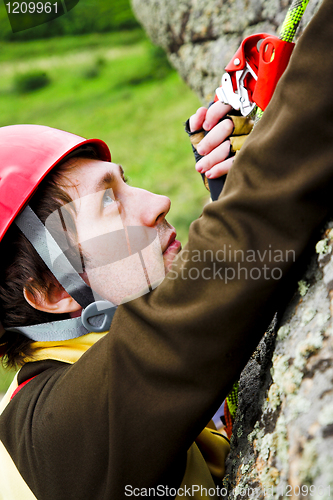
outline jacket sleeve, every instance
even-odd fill
[[[50,455],[65,442],[69,444],[63,459],[71,471],[83,459],[89,461],[92,476],[102,467],[105,475],[102,498],[123,499],[126,485],[145,488],[168,482],[172,485],[180,484],[185,452],[207,422],[242,370],[269,323],[278,304],[291,287],[313,234],[328,214],[333,188],[333,2],[325,0],[297,45],[287,70],[277,87],[274,96],[265,113],[234,162],[221,197],[205,207],[201,218],[191,225],[188,243],[169,274],[155,291],[118,308],[109,334],[94,346],[60,378],[46,399],[40,428],[35,427],[35,446],[44,446]]]

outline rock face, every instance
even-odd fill
[[[132,0],[132,5],[138,19],[142,24],[154,43],[162,47],[168,55],[170,61],[182,77],[197,94],[205,105],[213,98],[216,88],[220,85],[222,73],[224,68],[234,54],[243,38],[257,32],[265,32],[276,35],[290,4],[289,0]],[[300,34],[318,6],[321,0],[311,0],[303,17],[299,30]]]
[[[315,248],[317,252],[277,328],[271,327],[241,375],[238,409],[234,426],[231,450],[226,466],[225,497],[231,500],[249,498],[270,500],[283,498],[328,499],[333,497],[333,324],[331,316],[331,299],[333,295],[333,223]],[[137,16],[154,42],[165,49],[171,62],[189,85],[199,96],[205,105],[211,100],[222,75],[224,66],[228,63],[244,37],[260,31],[277,34],[290,2],[280,0],[132,0]],[[311,0],[299,30],[298,37],[319,5],[320,0]]]
[[[229,499],[253,498],[258,499],[299,498],[324,498],[328,500],[333,493],[333,324],[331,316],[331,301],[333,285],[333,264],[332,251],[333,230],[329,228],[321,241],[316,246],[317,254],[313,259],[304,277],[298,284],[298,291],[285,312],[278,329],[272,327],[262,340],[257,350],[241,375],[240,383],[239,404],[233,431],[231,453],[228,459],[225,483]]]

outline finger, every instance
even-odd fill
[[[228,173],[234,161],[235,157],[231,157],[224,161],[220,163],[219,163],[213,167],[205,174],[207,178],[212,179],[218,178]]]
[[[214,127],[202,140],[197,146],[197,150],[200,155],[206,155],[210,153],[214,149],[222,143],[232,134],[234,126],[231,119],[225,119]]]
[[[223,103],[219,101],[217,101],[208,109],[207,114],[205,120],[203,124],[203,128],[207,131],[211,130],[219,121],[222,118],[229,112],[231,111],[232,107]]]
[[[196,170],[201,173],[203,173],[209,170],[217,164],[222,162],[227,159],[230,151],[230,141],[226,140],[220,145],[216,148],[210,153],[202,158],[196,165]]]
[[[200,107],[196,112],[195,114],[190,117],[190,131],[193,132],[202,128],[206,116],[207,110],[208,109],[204,107]]]

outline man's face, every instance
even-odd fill
[[[170,198],[129,186],[125,181],[122,167],[118,164],[89,159],[74,159],[74,168],[69,168],[64,180],[66,190],[73,200],[73,207],[66,207],[73,209],[77,235],[77,243],[83,256],[85,272],[83,276],[89,283],[93,290],[103,297],[117,304],[128,301],[135,296],[142,295],[158,285],[163,279],[176,255],[181,250],[181,243],[175,239],[176,234],[175,229],[164,219],[170,208]]]

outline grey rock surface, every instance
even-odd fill
[[[316,246],[316,253],[303,278],[298,284],[298,290],[285,312],[277,328],[271,328],[262,340],[257,350],[242,373],[240,381],[239,404],[233,430],[231,451],[227,463],[227,472],[224,482],[229,499],[254,498],[258,499],[301,498],[329,499],[333,494],[333,323],[332,318],[333,260],[332,255],[333,231],[330,227]]]
[[[132,0],[133,9],[137,17],[154,43],[162,47],[166,52],[172,64],[187,83],[197,94],[205,105],[214,97],[215,89],[219,86],[224,68],[234,54],[243,38],[251,34],[262,32],[277,34],[286,14],[289,4],[288,0]],[[304,15],[298,32],[299,36],[317,8],[321,0],[311,0]]]

